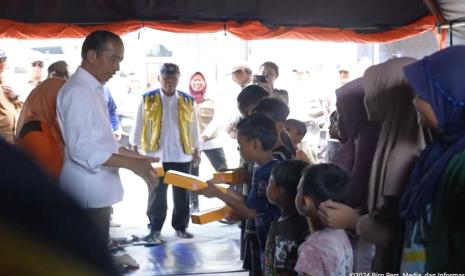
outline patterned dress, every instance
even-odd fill
[[[328,276],[344,276],[348,275],[352,272],[353,260],[353,251],[349,240],[344,230],[326,228],[320,231],[316,231],[309,235],[304,243],[300,245],[298,252],[298,259],[294,270],[301,274],[305,273],[309,275]]]

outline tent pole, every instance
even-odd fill
[[[463,21],[452,21],[448,23],[437,25],[438,29],[450,29],[458,27],[462,27],[465,26],[465,20]]]

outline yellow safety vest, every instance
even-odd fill
[[[144,115],[143,129],[141,143],[142,150],[146,152],[156,152],[159,148],[159,142],[161,131],[163,112],[163,107],[161,99],[161,93],[160,89],[146,93],[143,97],[145,117]],[[178,91],[179,95],[178,102],[178,116],[179,120],[178,124],[181,143],[185,154],[193,154],[192,127],[194,112],[194,98],[186,93]]]

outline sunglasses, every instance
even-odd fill
[[[6,62],[7,58],[5,57],[1,57],[0,60],[0,62]]]
[[[39,66],[37,67],[43,68],[44,64],[42,61],[35,61],[37,62],[33,62],[32,65],[34,67]]]

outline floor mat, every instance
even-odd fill
[[[235,272],[242,271],[242,263],[237,256],[239,256],[239,245],[238,240],[220,239],[216,240],[208,240],[193,242],[185,242],[181,240],[175,241],[171,241],[161,245],[152,247],[130,246],[126,247],[126,252],[136,259],[140,266],[140,269],[127,273],[127,275],[191,275],[220,273]]]

